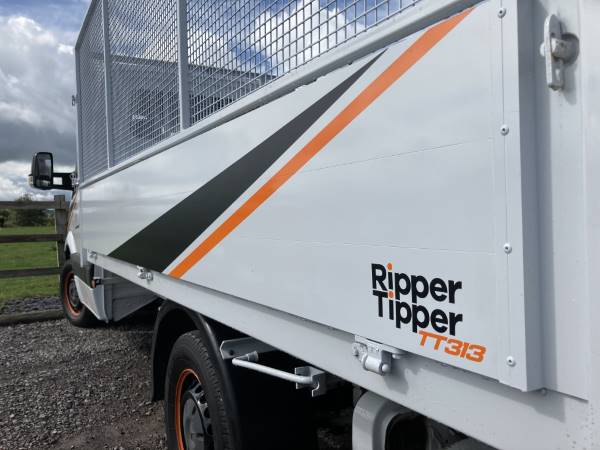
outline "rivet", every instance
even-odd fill
[[[503,247],[504,251],[506,254],[510,254],[512,251],[512,245],[511,247],[510,243],[505,243]]]
[[[509,134],[509,127],[505,124],[506,125],[502,125],[501,130],[500,129],[502,135],[505,136]]]
[[[516,365],[516,362],[514,358],[515,357],[509,356],[506,358],[506,362],[508,366],[513,367]]]
[[[505,7],[501,7],[498,11],[498,17],[501,18],[505,17],[507,11]]]

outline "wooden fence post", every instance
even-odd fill
[[[58,266],[61,270],[65,262],[64,246],[67,233],[68,211],[68,207],[64,195],[55,195],[54,198],[55,205],[54,209],[55,225],[55,230],[56,234],[60,235],[61,239],[57,241],[57,258]]]

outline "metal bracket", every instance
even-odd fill
[[[232,359],[241,356],[245,355],[254,351],[259,354],[277,350],[277,349],[263,342],[251,337],[245,337],[236,339],[226,340],[221,343],[220,348],[221,355],[224,360]]]
[[[250,337],[224,341],[221,343],[220,350],[222,358],[226,360],[231,359],[233,366],[241,367],[295,383],[297,389],[305,387],[312,387],[311,396],[316,397],[325,394],[327,390],[327,373],[321,370],[310,366],[297,367],[294,374],[264,365],[258,363],[259,359],[259,352],[262,353],[278,350],[273,347],[265,343]]]
[[[150,270],[140,266],[136,266],[138,270],[137,277],[144,280],[151,281],[153,280],[153,275],[151,271]]]
[[[311,397],[315,397],[326,394],[328,388],[327,379],[327,373],[321,370],[311,366],[303,366],[294,368],[295,375],[301,377],[306,381],[310,380],[310,383],[300,383],[296,382],[296,389],[300,389],[306,386],[312,386]]]
[[[365,370],[384,376],[392,371],[392,361],[400,358],[404,353],[402,350],[377,342],[359,336],[355,336],[355,342],[352,347],[353,355],[358,359]]]
[[[119,284],[123,282],[123,280],[116,277],[103,277],[105,278],[97,277],[93,277],[92,282],[92,286],[93,288],[101,285],[105,286],[108,285],[114,285]]]
[[[560,21],[556,15],[552,14],[547,17],[544,27],[544,41],[541,45],[540,50],[540,54],[546,59],[546,75],[548,87],[554,90],[559,90],[563,88],[565,83],[564,76],[564,69],[565,65],[575,60],[578,53],[578,45],[577,40],[573,35],[569,35],[563,32],[562,26]]]
[[[79,186],[80,182],[80,180],[79,176],[76,172],[72,172],[70,175],[72,185],[75,187]]]

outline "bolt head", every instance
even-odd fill
[[[506,358],[506,362],[508,366],[513,367],[516,365],[516,362],[514,358],[515,357],[509,356]]]

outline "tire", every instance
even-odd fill
[[[169,360],[165,382],[165,417],[168,447],[173,450],[238,450],[234,444],[232,425],[229,418],[233,411],[228,411],[223,391],[224,381],[210,352],[198,330],[181,335],[174,344]],[[196,445],[192,445],[193,437],[191,431],[195,431]]]
[[[64,314],[70,323],[77,327],[86,328],[97,326],[98,321],[91,311],[90,311],[81,303],[75,285],[74,273],[71,261],[67,261],[64,265],[60,277],[60,288],[61,302]]]
[[[296,391],[294,384],[241,368],[235,367],[228,360],[224,365],[220,355],[214,351],[200,330],[183,334],[175,343],[169,359],[165,381],[165,417],[168,447],[172,450],[194,450],[198,449],[213,450],[307,450],[316,449],[317,441],[310,401],[310,390]],[[298,362],[286,355],[274,354],[269,357],[265,356],[264,363],[287,369]],[[203,447],[188,444],[191,436],[188,431],[195,428],[209,431],[209,442]],[[196,410],[207,416],[209,420],[196,427],[190,427],[189,412],[192,408],[192,398],[195,394]]]

